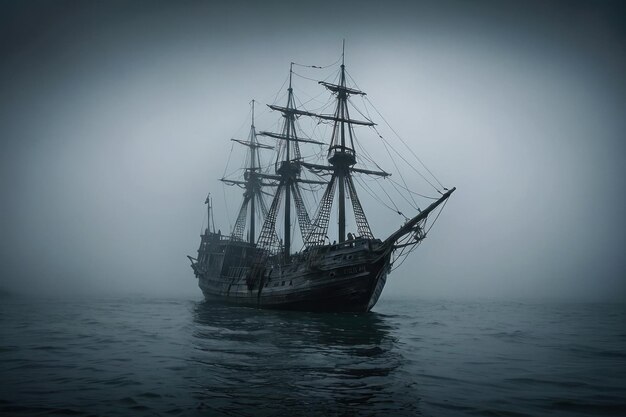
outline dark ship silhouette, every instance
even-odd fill
[[[338,83],[318,82],[334,96],[334,113],[318,114],[296,107],[292,86],[293,62],[290,67],[286,106],[268,105],[272,110],[282,113],[283,119],[281,132],[256,132],[254,121],[254,101],[252,101],[252,122],[248,140],[231,139],[249,148],[248,161],[243,178],[237,180],[221,178],[226,184],[239,186],[245,190],[242,204],[231,234],[227,236],[215,231],[211,196],[207,197],[208,226],[202,236],[197,258],[189,257],[200,287],[206,299],[218,299],[232,303],[263,308],[317,311],[369,312],[379,299],[392,265],[394,252],[417,245],[426,237],[425,224],[428,216],[448,199],[455,188],[438,190],[441,195],[384,240],[374,238],[353,182],[353,173],[384,178],[391,174],[381,170],[370,170],[357,167],[354,126],[374,126],[374,122],[351,119],[349,112],[349,96],[365,96],[364,92],[347,86],[344,59],[342,54]],[[332,133],[326,157],[328,164],[306,162],[300,151],[300,143],[324,144],[299,134],[295,121],[302,116],[315,118],[332,124]],[[303,183],[325,187],[315,214],[311,220],[305,205],[302,190]],[[275,148],[258,142],[257,135],[277,139],[276,160],[271,173],[262,168],[259,150]],[[292,209],[294,207],[304,248],[300,252],[292,253]],[[337,204],[338,238],[332,244],[327,234],[336,190],[338,193]],[[357,233],[346,233],[346,199],[351,201]],[[317,175],[317,180],[306,179],[302,174],[304,169]],[[280,210],[282,215],[282,237],[277,229]],[[269,209],[263,198],[264,194],[273,197]],[[256,222],[261,219],[262,224],[257,238]]]

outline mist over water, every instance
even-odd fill
[[[350,74],[403,139],[448,188],[458,188],[426,242],[389,280],[386,292],[436,297],[502,297],[624,300],[626,271],[623,254],[626,202],[621,192],[626,176],[623,110],[626,106],[624,9],[620,2],[560,2],[520,4],[513,2],[337,2],[289,7],[280,2],[184,2],[2,2],[0,53],[0,110],[2,222],[0,287],[15,292],[63,296],[69,294],[119,294],[192,295],[198,292],[185,255],[195,255],[205,214],[204,197],[213,192],[217,227],[225,231],[233,224],[242,191],[219,184],[232,144],[228,139],[247,135],[250,99],[259,100],[258,130],[270,130],[280,117],[264,108],[279,96],[291,62],[325,66],[339,59],[342,39],[346,39],[346,65]],[[375,236],[385,237],[405,220],[358,189]],[[358,130],[357,138],[387,171],[394,169],[374,131]],[[303,102],[324,92],[316,82],[295,76],[294,91]],[[429,195],[434,191],[409,168],[402,172],[410,189]],[[297,73],[316,79],[327,73],[298,67]],[[231,169],[244,157],[233,151]],[[409,217],[414,208],[400,207]],[[374,116],[382,130],[385,122]]]

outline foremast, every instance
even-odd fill
[[[368,120],[363,121],[350,118],[348,100],[351,95],[365,95],[366,93],[356,89],[348,87],[346,83],[345,56],[342,50],[342,60],[338,84],[319,82],[336,96],[335,112],[331,115],[311,115],[326,120],[333,121],[333,128],[331,140],[327,154],[328,166],[304,163],[304,166],[313,170],[326,171],[331,174],[331,179],[318,208],[312,227],[312,231],[307,237],[306,242],[308,246],[323,246],[326,235],[334,198],[335,189],[338,188],[338,239],[340,243],[346,241],[346,187],[351,201],[358,232],[361,237],[373,239],[373,235],[359,199],[352,178],[352,173],[357,172],[384,177],[390,175],[383,171],[374,171],[355,168],[357,161],[355,146],[355,140],[354,125],[371,126],[376,124]]]

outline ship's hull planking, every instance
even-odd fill
[[[201,248],[198,260],[193,266],[202,292],[207,299],[254,307],[287,310],[365,312],[370,310],[376,303],[383,289],[390,267],[391,251],[382,245],[380,240],[358,239],[339,244],[314,248],[292,256],[286,263],[278,256],[268,258],[259,266],[256,249],[250,243],[214,240]]]

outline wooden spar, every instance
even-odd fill
[[[350,171],[353,172],[361,173],[369,175],[375,175],[384,177],[391,176],[391,174],[384,171],[376,171],[357,168],[349,167]],[[301,165],[312,170],[323,171],[332,171],[335,169],[333,166],[329,166],[309,163],[301,162]]]
[[[326,185],[329,183],[326,181],[309,180],[305,179],[299,178],[294,181],[298,183],[311,184]]]
[[[220,181],[230,185],[241,185],[245,186],[247,183],[248,182],[236,180],[231,180],[224,178],[222,178],[218,180]]]
[[[353,124],[359,125],[370,126],[374,126],[377,124],[369,121],[364,121],[339,117],[335,115],[325,114],[318,114],[311,112],[301,110],[297,109],[292,109],[280,106],[272,105],[268,105],[271,109],[283,112],[284,114],[301,115],[320,118],[321,119]]]
[[[384,177],[391,176],[391,174],[384,171],[378,171],[368,170],[357,168],[355,168],[351,167],[350,169],[352,173],[353,172],[361,173],[369,175],[375,175]]]
[[[323,145],[325,144],[322,142],[309,139],[295,138],[294,137],[288,138],[285,135],[277,133],[264,131],[262,131],[257,134],[260,136],[265,136],[274,138],[279,139],[294,141],[304,143],[309,143]]]
[[[362,91],[351,88],[344,86],[330,83],[322,81],[317,82],[321,85],[322,85],[331,91],[336,92],[343,92],[347,94],[364,95],[366,95],[366,93]]]
[[[269,145],[261,144],[257,142],[246,141],[232,138],[231,141],[233,141],[243,145],[246,146],[253,148],[274,149],[274,147]],[[261,135],[262,132],[257,135]]]
[[[383,245],[391,246],[399,239],[407,234],[411,232],[418,223],[426,218],[432,211],[446,200],[447,200],[452,193],[456,190],[456,186],[442,195],[438,200],[434,202],[425,209],[420,212],[419,214],[408,221],[404,225],[391,235],[384,241]]]

